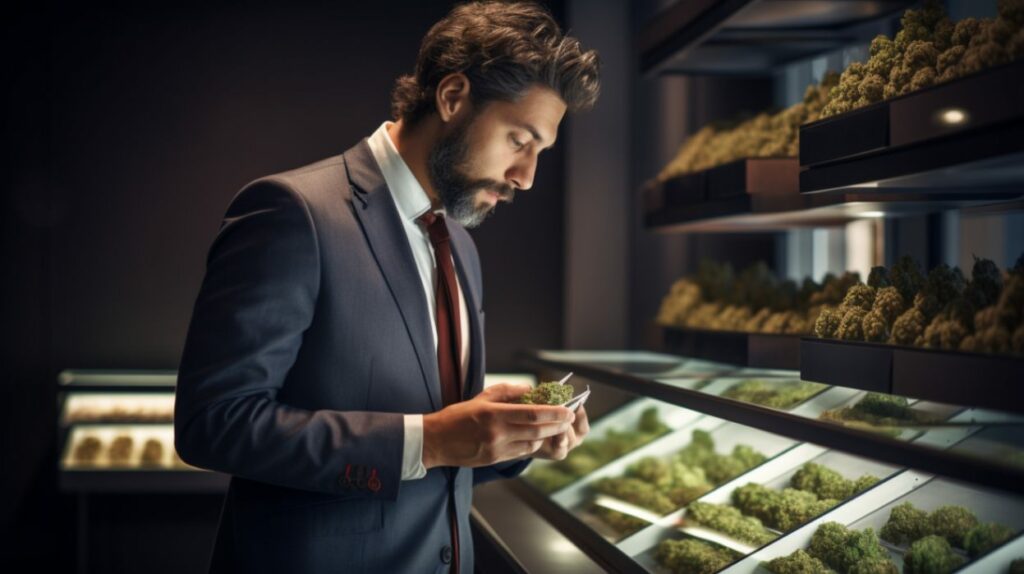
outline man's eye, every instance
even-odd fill
[[[510,135],[510,140],[514,146],[518,149],[523,147],[525,144],[522,142],[516,139],[515,136]]]

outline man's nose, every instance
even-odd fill
[[[531,156],[527,159],[514,165],[506,174],[506,180],[512,185],[521,190],[527,190],[532,187],[537,161],[535,156]]]

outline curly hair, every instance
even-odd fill
[[[566,104],[569,112],[592,108],[599,95],[599,60],[596,50],[584,51],[576,38],[564,35],[548,10],[532,2],[511,2],[485,1],[460,4],[429,30],[422,42],[413,74],[399,77],[392,93],[392,116],[412,126],[435,110],[434,94],[440,81],[449,74],[462,72],[469,78],[471,101],[477,105],[493,100],[516,101],[533,85],[539,84],[554,90]]]

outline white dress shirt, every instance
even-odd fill
[[[395,202],[417,266],[429,312],[435,352],[437,348],[436,302],[435,298],[437,275],[434,251],[426,229],[415,220],[432,208],[430,199],[399,153],[387,130],[394,122],[386,121],[368,138],[369,146]],[[410,414],[404,416],[404,444],[401,479],[405,480],[422,478],[427,473],[422,461],[423,433],[423,414]],[[460,356],[461,378],[466,382],[470,344],[468,313],[460,282],[456,272],[456,279],[460,311],[460,323],[461,343]],[[446,213],[442,207],[434,212]]]

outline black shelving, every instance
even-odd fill
[[[62,470],[59,475],[59,486],[63,492],[86,493],[214,493],[226,492],[231,476],[221,473],[208,471],[188,470],[107,470],[97,471],[75,470]]]
[[[754,368],[798,370],[800,365],[800,335],[795,335],[723,331],[661,326],[662,340],[665,352],[712,361]]]
[[[853,188],[864,194],[884,195],[888,193],[927,190],[933,194],[975,195],[987,198],[1019,199],[1024,193],[1020,184],[1024,179],[1024,60],[1004,65],[890,100],[802,126],[800,132],[800,191],[806,193],[844,193]]]
[[[804,227],[830,227],[842,225],[858,219],[883,216],[890,217],[927,214],[952,209],[1000,211],[1021,209],[1021,201],[1008,201],[1024,195],[1024,191],[1011,192],[978,190],[956,193],[929,190],[925,187],[912,190],[904,189],[881,194],[865,189],[847,189],[842,193],[800,194],[794,185],[793,194],[774,193],[752,194],[684,201],[678,191],[673,198],[664,195],[665,186],[652,185],[645,189],[645,222],[648,227],[664,233],[711,233],[775,231]]]
[[[846,387],[877,391],[959,405],[983,407],[1024,414],[1024,358],[927,349],[883,344],[805,338],[801,341],[800,362],[801,377],[807,380]]]
[[[519,359],[525,366],[562,372],[571,371],[580,377],[598,381],[631,393],[661,400],[716,417],[781,435],[876,460],[1018,493],[1024,492],[1024,467],[955,450],[943,450],[922,444],[898,440],[882,434],[858,429],[710,394],[650,378],[658,374],[642,375],[623,368],[623,361],[606,362],[595,360],[562,360],[546,357],[544,351],[528,351],[520,354]],[[671,364],[659,363],[656,370],[671,371]],[[801,350],[801,357],[805,356],[806,350]]]
[[[677,2],[654,17],[641,34],[638,41],[641,71],[650,74],[755,75],[767,75],[778,66],[860,41],[869,41],[879,30],[871,22],[893,16],[913,2],[874,0],[800,0],[689,0]]]

